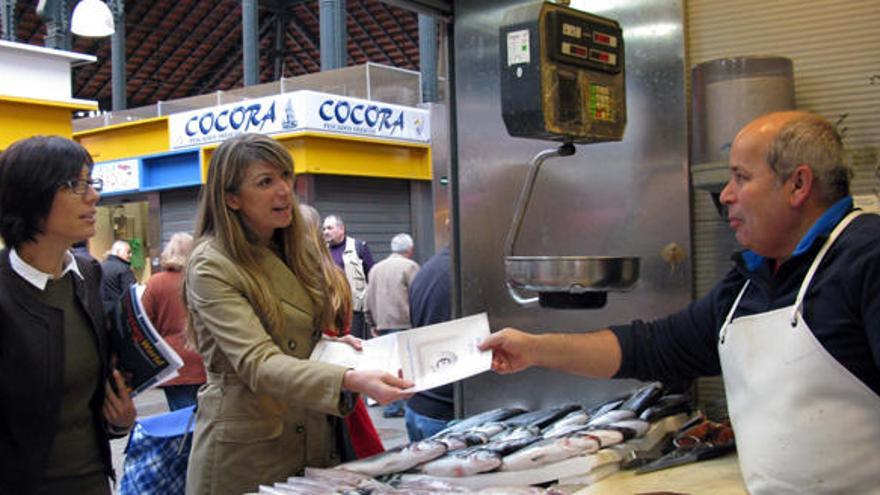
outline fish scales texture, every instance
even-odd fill
[[[591,454],[599,450],[601,440],[587,431],[577,431],[561,437],[542,440],[506,456],[502,460],[501,471],[515,471],[534,468],[580,455]]]
[[[601,416],[603,414],[609,411],[616,409],[624,402],[625,398],[618,398],[598,405],[588,409],[588,413],[593,417]]]
[[[339,465],[334,469],[343,469],[368,475],[373,477],[388,474],[405,471],[411,468],[442,456],[447,450],[446,445],[441,442],[431,439],[416,442],[403,446],[366,458]]]
[[[503,456],[515,451],[539,440],[537,436],[508,440],[494,441],[488,444],[476,446],[450,453],[445,456],[427,463],[419,467],[419,471],[434,476],[457,477],[468,476],[493,470],[500,466]]]

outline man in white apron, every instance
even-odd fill
[[[587,376],[671,380],[723,374],[743,478],[751,493],[880,493],[880,383],[880,217],[854,210],[848,186],[852,174],[844,160],[840,137],[827,121],[806,112],[779,112],[760,117],[743,128],[734,140],[730,158],[731,178],[720,197],[738,241],[746,250],[735,255],[735,266],[708,294],[679,312],[652,322],[639,321],[589,333],[534,335],[508,328],[488,337],[480,347],[493,350],[493,369],[505,374],[536,365]]]

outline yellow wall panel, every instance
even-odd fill
[[[169,136],[167,122],[167,117],[158,117],[109,126],[76,133],[73,137],[84,146],[92,155],[96,162],[101,162],[165,152],[169,150]]]
[[[296,174],[324,174],[417,180],[432,180],[431,150],[429,145],[403,142],[392,142],[363,138],[344,136],[338,137],[306,132],[287,135],[275,136],[290,152],[293,158]],[[206,181],[208,168],[212,154],[218,145],[203,146],[201,154],[202,165],[202,182]]]
[[[72,134],[72,111],[78,109],[91,109],[86,105],[58,103],[49,101],[0,96],[0,149],[5,148],[14,141],[35,135],[58,135],[70,138]]]

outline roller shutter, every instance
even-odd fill
[[[316,175],[314,184],[315,196],[315,206],[323,217],[333,213],[341,215],[345,222],[347,234],[367,242],[375,261],[380,261],[390,254],[390,240],[397,233],[408,233],[412,235],[412,222],[410,192],[410,182],[406,180],[350,177],[327,175]]]
[[[200,187],[194,188],[178,189],[162,191],[160,195],[161,239],[161,247],[163,250],[173,233],[180,232],[194,233],[199,191]]]

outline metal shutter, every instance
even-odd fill
[[[163,249],[173,234],[180,231],[194,234],[196,214],[198,206],[198,198],[200,187],[194,188],[178,189],[162,191],[160,195],[161,239],[161,249]]]
[[[341,215],[346,225],[347,234],[367,243],[375,261],[380,261],[390,254],[390,240],[396,233],[412,233],[410,190],[410,184],[408,180],[363,178],[329,175],[316,175],[314,180],[315,196],[315,206],[323,217],[333,213]]]
[[[880,39],[876,31],[880,23],[880,3],[875,0],[849,0],[845,2],[831,2],[819,0],[737,0],[687,0],[686,8],[688,67],[717,58],[754,55],[773,55],[791,58],[794,63],[795,97],[797,108],[815,112],[834,122],[844,115],[845,143],[856,174],[851,188],[854,195],[874,195],[878,186],[878,147],[880,140]],[[738,247],[732,234],[718,217],[708,193],[697,189],[693,195],[692,213],[694,222],[695,291],[696,296],[705,294],[730,265],[728,255]],[[717,379],[701,379],[696,387],[699,402],[715,400],[724,396],[723,384]]]

